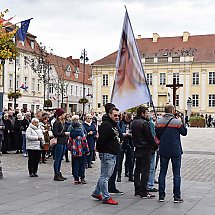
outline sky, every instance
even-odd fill
[[[215,0],[123,0],[32,0],[0,0],[0,12],[7,8],[9,11],[5,18],[8,18],[15,15],[12,21],[13,23],[32,18],[28,32],[37,36],[37,41],[40,42],[48,48],[53,49],[53,53],[60,56],[65,57],[71,56],[76,59],[80,58],[82,49],[86,49],[90,64],[118,50],[121,34],[125,10],[124,4],[126,5],[131,22],[135,37],[140,34],[143,38],[152,38],[153,33],[157,33],[162,37],[182,36],[184,31],[188,31],[192,35],[215,34],[215,11],[214,13],[215,4]]]

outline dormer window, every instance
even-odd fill
[[[79,68],[77,67],[75,67],[75,72],[76,74],[80,73]]]
[[[70,66],[68,65],[66,69],[66,75],[69,77],[71,73],[71,71],[72,71]]]
[[[67,67],[67,72],[71,72],[71,68],[69,64]]]
[[[35,47],[35,45],[34,41],[31,41],[30,44],[32,49],[36,48]]]

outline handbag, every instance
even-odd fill
[[[50,147],[52,147],[56,145],[57,143],[57,137],[56,139],[55,137],[51,139],[50,142]]]

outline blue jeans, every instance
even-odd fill
[[[148,183],[148,187],[149,189],[153,189],[154,187],[155,170],[156,156],[157,153],[156,152],[152,154],[151,154],[150,169]]]
[[[85,168],[86,158],[87,157],[84,156],[80,157],[72,158],[72,170],[73,168],[72,172],[74,179],[78,181],[80,176],[81,179],[84,179],[85,177]]]
[[[101,172],[100,177],[97,183],[96,190],[95,188],[94,194],[98,195],[101,193],[104,200],[106,200],[110,198],[110,195],[108,191],[108,181],[110,178],[114,170],[116,163],[116,155],[111,154],[107,153],[99,153],[99,157],[101,161]]]
[[[63,159],[64,154],[66,149],[66,145],[64,144],[56,144],[55,147],[55,157],[54,166],[54,170],[55,174],[59,174],[60,172],[61,167],[61,163]]]
[[[180,198],[181,196],[181,189],[180,191],[181,183],[180,169],[181,167],[181,156],[178,157],[166,158],[162,156],[160,156],[160,166],[159,183],[159,196],[165,196],[165,181],[168,168],[168,165],[170,158],[172,163],[173,179],[173,190],[174,198]]]
[[[23,154],[27,154],[26,145],[26,134],[22,134],[22,146]]]

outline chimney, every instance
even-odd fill
[[[186,31],[184,32],[183,33],[183,42],[188,42],[188,41],[190,34],[190,33]]]
[[[141,35],[138,35],[137,39],[141,39]]]
[[[153,33],[153,42],[157,42],[158,38],[160,37],[157,33]]]

